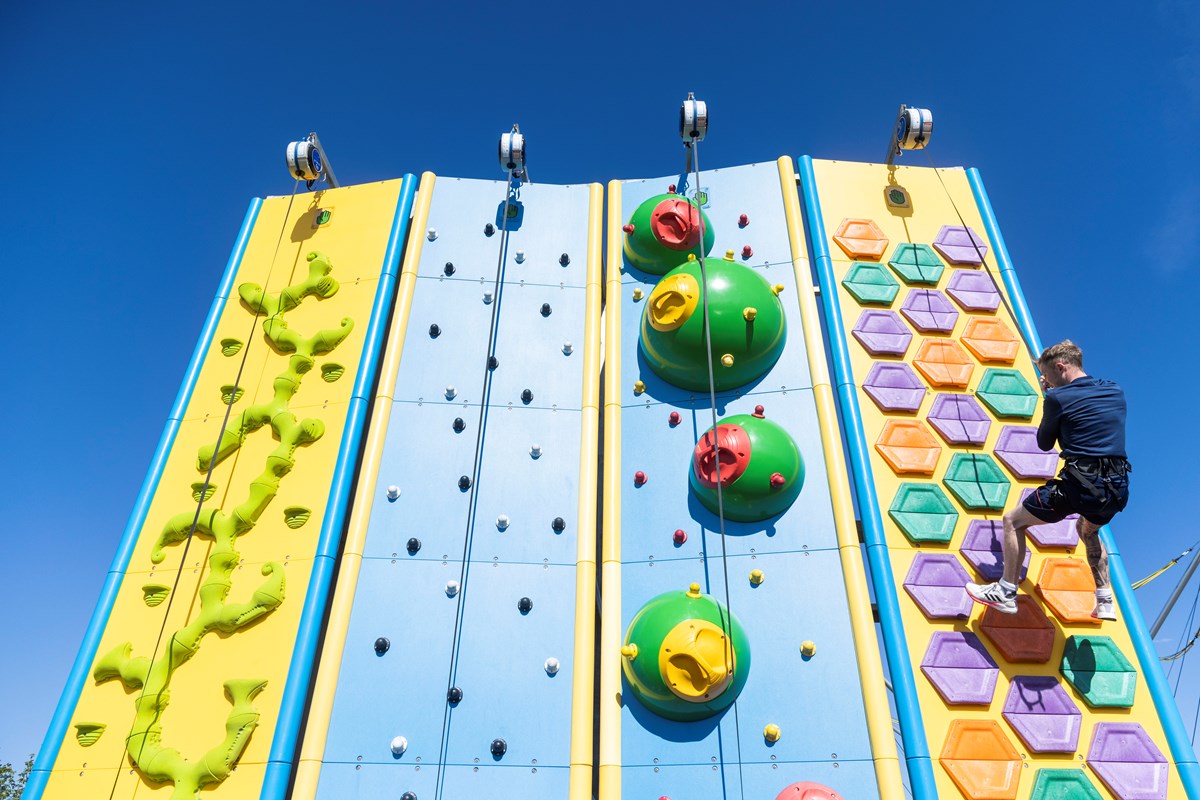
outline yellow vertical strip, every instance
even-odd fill
[[[840,554],[870,741],[881,800],[902,800],[903,788],[893,728],[858,538],[832,388],[827,368],[814,290],[804,242],[796,175],[791,158],[786,156],[777,160],[809,367],[812,378]]]
[[[621,711],[620,700],[621,592],[620,499],[621,391],[621,292],[622,238],[620,229],[622,216],[622,184],[615,180],[608,183],[605,324],[603,486],[601,634],[600,638],[599,753],[598,800],[621,800]]]
[[[292,800],[311,800],[315,797],[356,589],[380,462],[389,424],[393,398],[424,239],[436,176],[426,171],[422,176],[415,202],[413,219],[409,234],[368,434],[361,459],[361,470],[351,512],[347,535],[311,701]]]
[[[574,661],[572,692],[572,731],[570,753],[569,800],[591,800],[593,765],[595,624],[596,582],[596,494],[599,458],[599,401],[600,397],[602,258],[604,194],[602,184],[591,184],[589,201],[583,380],[577,537]]]

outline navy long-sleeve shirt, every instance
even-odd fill
[[[1085,376],[1063,386],[1047,390],[1043,408],[1043,415],[1037,434],[1039,448],[1050,451],[1057,440],[1064,457],[1127,457],[1125,446],[1126,400],[1123,390],[1113,381]]]

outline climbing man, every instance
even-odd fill
[[[1079,514],[1076,524],[1096,585],[1096,604],[1091,616],[1103,620],[1117,619],[1108,569],[1108,556],[1098,531],[1127,505],[1129,465],[1125,448],[1126,401],[1123,390],[1114,382],[1089,376],[1083,371],[1082,350],[1071,341],[1066,340],[1044,350],[1037,363],[1045,398],[1037,438],[1038,447],[1048,451],[1058,442],[1064,464],[1058,476],[1032,492],[1023,503],[1003,514],[1003,575],[998,582],[984,585],[966,583],[966,590],[973,600],[1008,614],[1017,614],[1016,594],[1026,551],[1026,530],[1031,526],[1059,522],[1072,513]]]

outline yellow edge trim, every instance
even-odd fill
[[[598,800],[621,800],[621,714],[620,699],[621,593],[620,530],[621,359],[620,355],[622,234],[622,184],[615,180],[608,183],[605,318],[603,527],[602,532],[601,613],[599,710],[600,714]]]
[[[796,174],[790,157],[784,156],[777,160],[809,367],[812,378],[845,585],[870,741],[881,800],[902,800],[903,787],[891,716],[857,533],[832,389],[827,367],[814,290],[804,242]]]
[[[385,351],[370,425],[362,456],[358,491],[355,495],[345,544],[311,701],[292,800],[311,800],[315,797],[354,599],[373,500],[371,491],[377,480],[382,452],[387,433],[392,403],[416,282],[416,274],[422,250],[436,176],[430,172],[424,172],[419,186]]]
[[[591,800],[593,766],[595,622],[596,574],[596,494],[599,458],[598,450],[600,377],[602,262],[604,193],[602,184],[589,185],[590,192],[588,220],[584,366],[583,371],[579,495],[578,508],[574,659],[572,694],[572,730],[570,751],[569,800]]]

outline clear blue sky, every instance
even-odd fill
[[[18,759],[39,747],[250,197],[292,191],[282,160],[285,142],[319,130],[343,182],[356,183],[430,170],[443,175],[496,178],[495,139],[516,120],[527,135],[533,180],[560,183],[658,176],[680,168],[676,108],[689,89],[708,101],[712,119],[703,167],[729,166],[806,153],[821,158],[878,161],[897,104],[930,106],[937,117],[932,153],[937,164],[980,167],[1044,341],[1071,337],[1084,347],[1088,372],[1120,381],[1129,392],[1133,499],[1114,529],[1135,579],[1200,538],[1193,507],[1200,490],[1195,419],[1197,322],[1200,180],[1194,133],[1200,123],[1200,7],[1184,0],[1137,3],[777,3],[789,11],[768,14],[759,3],[508,4],[287,3],[35,3],[12,0],[0,10],[0,112],[5,191],[2,218],[5,428],[0,526],[0,652],[0,761]],[[1179,690],[1185,725],[1190,730],[1200,688],[1200,647]],[[1139,593],[1148,617],[1156,614],[1179,569]],[[1193,592],[1162,635],[1161,652],[1175,649]]]

